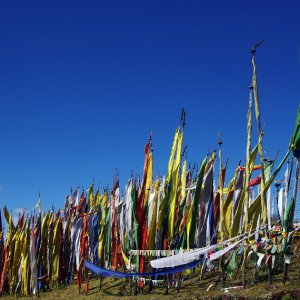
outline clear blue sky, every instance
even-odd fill
[[[66,194],[80,183],[86,190],[93,179],[102,186],[110,185],[115,168],[119,169],[122,187],[132,171],[141,174],[143,165],[143,149],[150,132],[153,131],[154,160],[154,174],[165,173],[174,131],[179,122],[180,110],[185,107],[187,114],[187,123],[184,142],[188,147],[188,159],[192,162],[199,162],[210,149],[216,148],[218,129],[222,133],[224,158],[230,158],[229,164],[232,171],[240,159],[244,162],[245,154],[247,104],[252,71],[250,49],[252,45],[261,39],[266,41],[258,50],[257,57],[262,119],[265,129],[264,147],[270,157],[280,148],[279,159],[283,156],[287,148],[293,128],[300,96],[300,1],[63,1],[1,1],[0,9],[0,206],[7,205],[9,209],[24,207],[31,209],[35,204],[40,190],[43,209],[50,209],[52,202],[56,208],[62,207]]]

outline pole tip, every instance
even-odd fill
[[[251,53],[254,54],[255,54],[256,50],[264,41],[265,40],[260,40],[259,42],[254,45],[251,49]]]

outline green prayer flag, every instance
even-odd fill
[[[299,106],[296,121],[294,132],[292,136],[290,145],[290,149],[293,150],[293,154],[298,160],[300,157],[300,104]]]
[[[290,202],[286,211],[285,212],[283,224],[284,230],[287,232],[289,232],[293,230],[294,210],[295,212],[295,198],[293,197]]]
[[[237,251],[234,251],[231,257],[226,270],[227,273],[230,277],[231,279],[234,273],[237,268]]]

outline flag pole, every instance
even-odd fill
[[[220,203],[220,223],[219,225],[221,242],[223,242],[224,236],[224,229],[223,202],[223,182],[222,163],[222,145],[223,143],[221,139],[220,131],[218,131],[218,136],[219,154],[219,162],[220,160],[219,167],[219,185]]]
[[[263,39],[256,44],[251,48],[252,60],[253,70],[252,85],[254,97],[255,111],[258,130],[258,150],[262,167],[261,178],[261,182],[260,187],[261,191],[264,191],[265,185],[265,177],[263,165],[264,160],[263,155],[263,151],[262,140],[264,133],[261,124],[260,112],[259,99],[258,88],[257,79],[256,64],[256,60],[255,53],[256,55],[256,50],[264,41]],[[267,216],[266,197],[264,192],[262,192],[261,195],[261,202],[262,216],[263,224],[267,224]]]

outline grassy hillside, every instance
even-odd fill
[[[179,293],[175,286],[171,284],[166,296],[166,289],[164,285],[154,286],[150,292],[148,284],[144,288],[143,295],[134,296],[134,289],[131,287],[130,280],[126,279],[104,278],[102,281],[102,289],[99,288],[99,278],[90,279],[89,284],[89,291],[87,295],[85,292],[85,284],[84,282],[80,295],[76,284],[45,292],[41,292],[40,299],[85,299],[89,300],[98,299],[120,299],[124,300],[135,299],[286,299],[300,299],[300,285],[298,282],[298,277],[299,259],[294,258],[288,270],[288,280],[285,284],[282,282],[283,276],[281,270],[274,270],[272,286],[267,283],[267,271],[263,268],[255,269],[251,261],[248,262],[247,275],[247,288],[231,289],[225,291],[221,289],[221,284],[218,280],[220,276],[220,272],[218,270],[206,272],[203,280],[199,280],[199,268],[186,280],[182,282]],[[241,286],[241,272],[235,273],[232,279],[226,278],[225,287],[232,287]],[[3,296],[5,300],[16,299],[14,296]],[[23,297],[20,299],[30,299],[30,297]],[[206,290],[210,287],[209,291]]]

